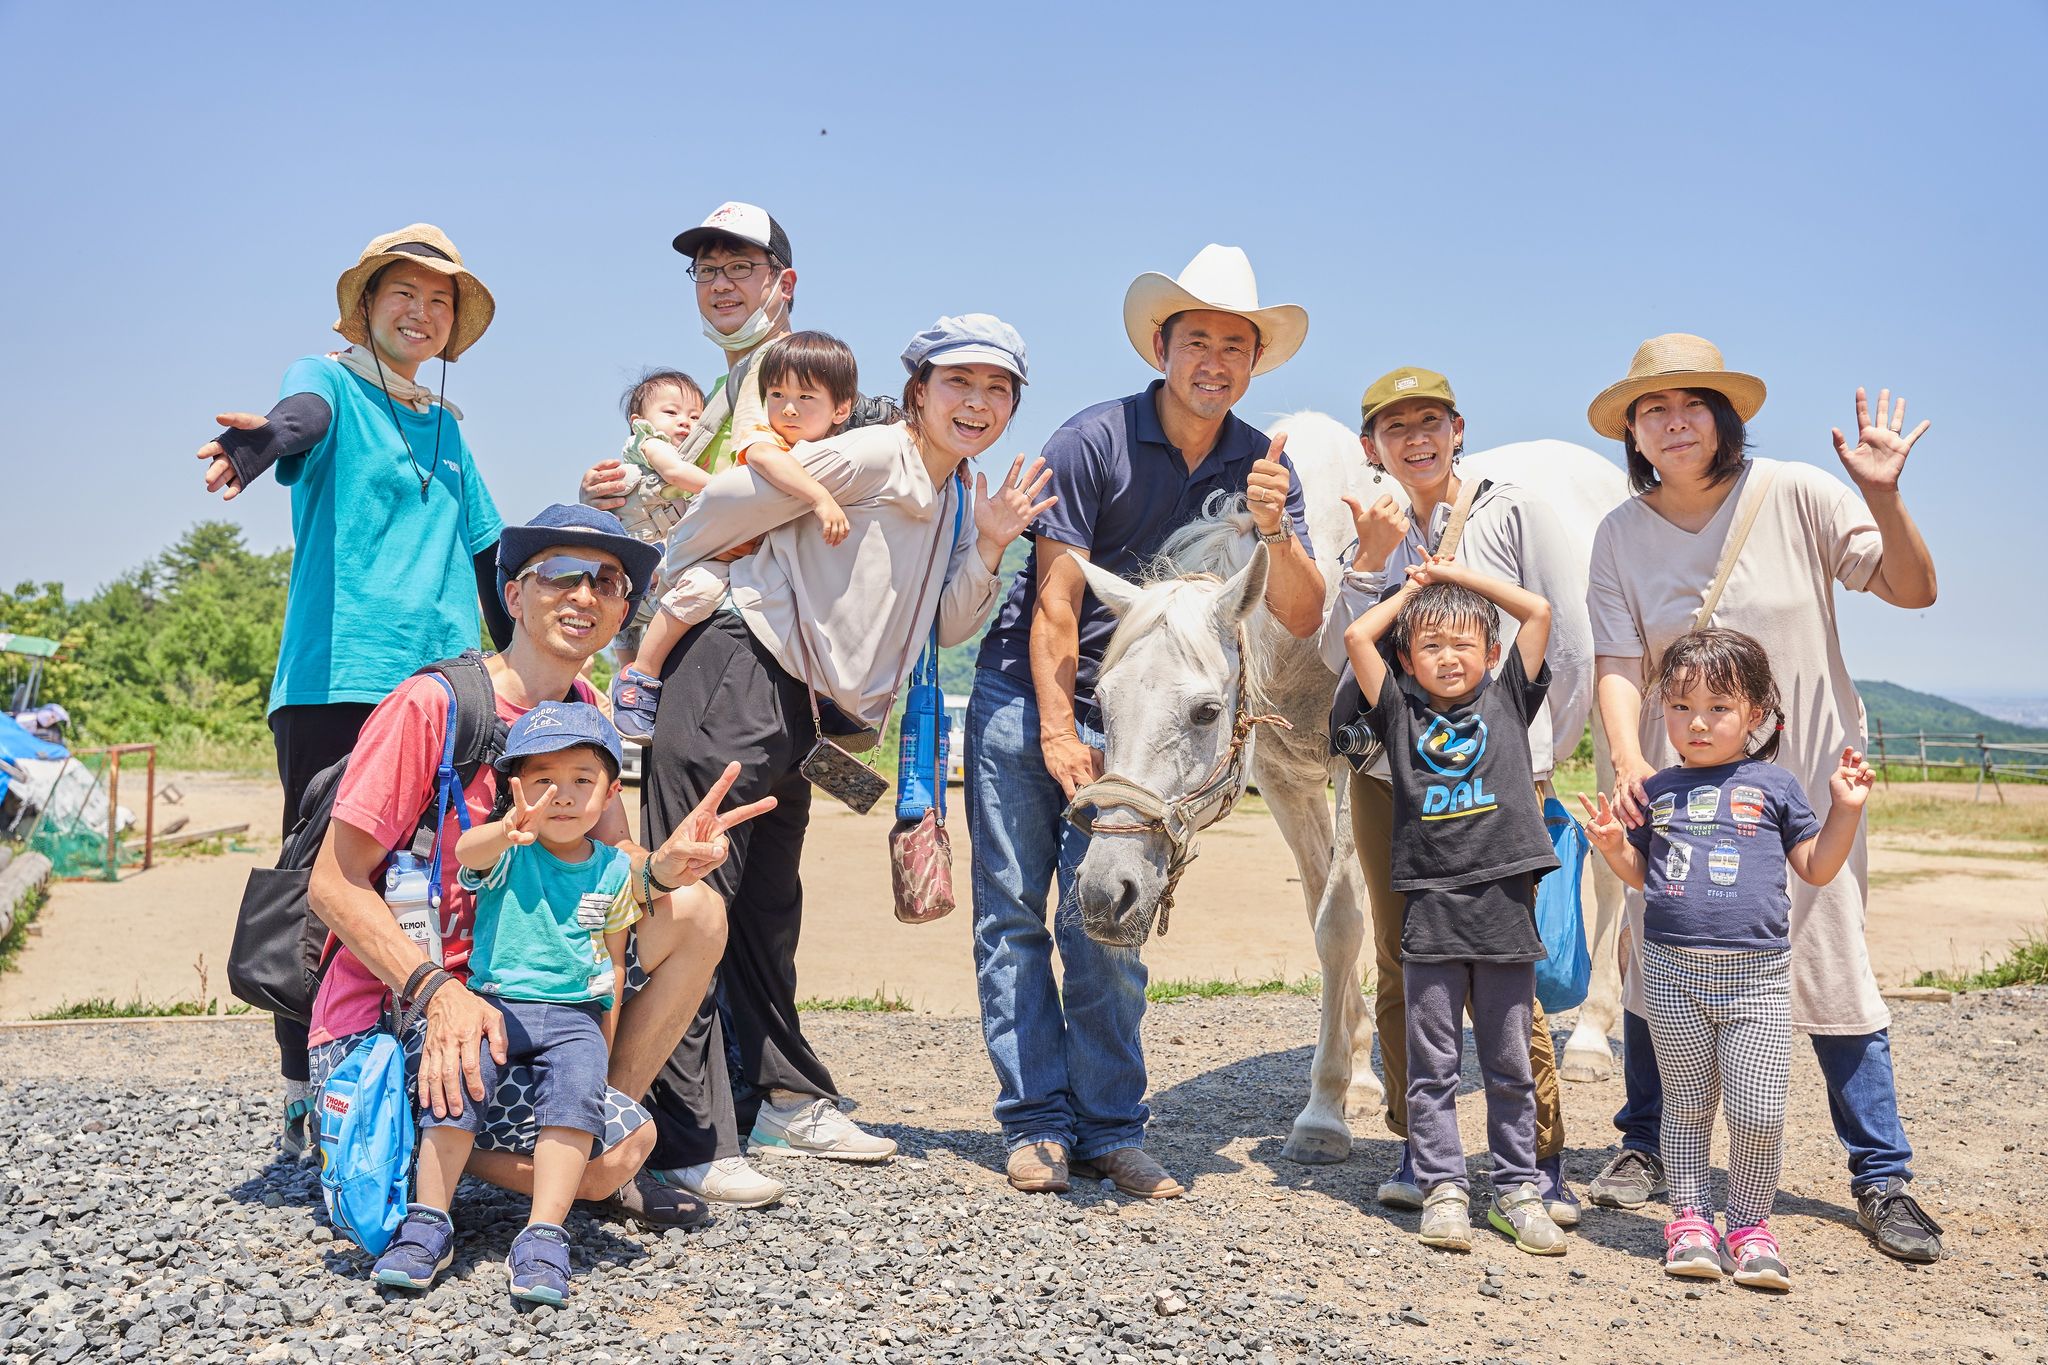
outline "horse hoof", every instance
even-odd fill
[[[1334,1164],[1344,1162],[1351,1153],[1352,1136],[1347,1127],[1332,1128],[1304,1121],[1296,1124],[1282,1150],[1282,1157],[1299,1164]]]
[[[1385,1108],[1384,1092],[1378,1084],[1354,1086],[1347,1091],[1345,1110],[1347,1119],[1370,1118],[1381,1113]]]
[[[1612,1055],[1606,1048],[1573,1049],[1568,1046],[1559,1065],[1559,1074],[1566,1081],[1582,1083],[1604,1082],[1612,1077],[1614,1066]]]

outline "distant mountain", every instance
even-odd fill
[[[1860,690],[1874,727],[1880,724],[1887,735],[1917,732],[1960,734],[1983,734],[1987,741],[2015,743],[2048,742],[2048,729],[2003,721],[1955,701],[1881,681],[1857,681],[1856,686]]]

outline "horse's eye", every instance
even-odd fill
[[[1215,723],[1222,711],[1222,707],[1214,702],[1204,702],[1195,706],[1191,714],[1191,719],[1194,724],[1205,726]]]

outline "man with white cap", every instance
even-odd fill
[[[1021,1191],[1064,1191],[1071,1173],[1112,1180],[1127,1193],[1151,1199],[1178,1196],[1184,1188],[1144,1151],[1146,1074],[1140,1041],[1146,972],[1137,950],[1105,946],[1087,938],[1067,891],[1088,839],[1062,818],[1074,790],[1100,776],[1102,734],[1092,686],[1114,624],[1108,610],[1089,596],[1073,557],[1134,577],[1171,532],[1194,519],[1214,492],[1241,493],[1272,558],[1265,605],[1292,634],[1309,638],[1320,627],[1326,587],[1309,545],[1299,483],[1280,447],[1231,411],[1253,379],[1287,361],[1305,338],[1308,316],[1296,305],[1259,306],[1252,266],[1238,247],[1206,246],[1176,280],[1148,271],[1126,292],[1124,326],[1139,355],[1164,375],[1139,393],[1084,409],[1056,431],[1043,450],[1058,502],[1030,528],[1036,547],[982,645],[967,721],[968,819],[973,846],[975,955],[984,1034],[1001,1091],[995,1109],[1009,1149],[1008,1180]],[[1047,927],[1046,894],[1056,876],[1062,908]],[[1058,943],[1062,981],[1055,986],[1050,951]]]

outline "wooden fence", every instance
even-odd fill
[[[1871,719],[1871,757],[1888,783],[1891,768],[1917,773],[1923,781],[1937,777],[1975,781],[1974,799],[1980,799],[1987,781],[2001,804],[2004,800],[2001,781],[2048,782],[2048,743],[1988,743],[1983,733],[1919,731],[1887,734],[1879,720]]]

